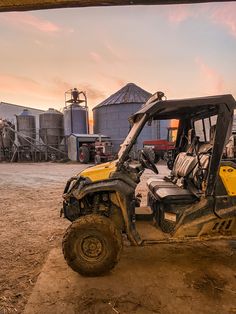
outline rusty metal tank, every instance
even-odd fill
[[[27,109],[24,109],[22,113],[20,115],[16,116],[17,127],[17,131],[27,137],[28,141],[19,135],[17,136],[18,138],[19,143],[23,146],[30,146],[30,145],[29,141],[33,143],[36,137],[36,119],[34,115]]]
[[[4,120],[0,119],[0,149],[10,149],[12,146],[15,140],[15,135],[14,131],[10,129],[10,128],[14,129],[15,127],[11,122]]]
[[[68,136],[74,133],[75,134],[88,134],[88,109],[77,104],[72,104],[64,108],[64,136]]]
[[[58,147],[60,144],[63,138],[64,133],[63,114],[60,112],[50,107],[47,111],[39,115],[39,133],[40,137],[44,143],[44,144],[49,145],[54,147]]]

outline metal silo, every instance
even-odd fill
[[[64,129],[63,124],[63,114],[60,112],[50,107],[47,111],[39,115],[39,133],[40,137],[44,143],[44,144],[52,146],[57,147],[59,146],[63,138]]]
[[[143,89],[132,83],[129,83],[111,96],[98,105],[93,109],[94,123],[94,133],[101,134],[105,135],[110,137],[113,143],[115,153],[119,150],[120,145],[126,137],[130,127],[128,120],[129,116],[138,111],[151,95],[151,94]],[[159,121],[154,121],[151,126],[146,125],[140,134],[137,143],[137,147],[138,149],[142,148],[144,140],[152,139],[156,139],[160,137],[160,125]]]
[[[35,117],[28,109],[24,109],[22,113],[20,115],[16,116],[17,126],[17,131],[21,133],[18,135],[18,140],[21,146],[30,146],[29,140],[32,144],[33,143],[36,137],[36,122]],[[21,136],[20,135],[21,134],[26,137],[27,137],[28,141],[23,137]]]
[[[88,111],[86,107],[83,107],[77,104],[72,104],[64,108],[64,136],[68,136],[74,133],[75,134],[88,134]]]

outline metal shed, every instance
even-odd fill
[[[115,152],[119,151],[119,147],[128,133],[130,125],[129,126],[128,118],[142,107],[143,105],[151,95],[150,93],[136,85],[132,83],[129,83],[94,108],[93,107],[94,125],[94,132],[100,134],[105,134],[110,137],[113,143]],[[161,137],[160,130],[160,121],[154,121],[151,126],[145,126],[139,137],[137,144],[138,149],[143,146],[143,141],[149,139],[157,139]]]
[[[105,140],[104,141],[109,139],[107,136],[95,134],[76,134],[72,133],[68,138],[68,158],[73,161],[78,161],[79,159],[79,152],[80,142],[84,143],[86,140],[86,143],[94,143],[96,139],[101,138],[101,140]]]

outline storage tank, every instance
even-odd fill
[[[110,137],[113,143],[115,153],[119,150],[120,145],[128,134],[130,127],[128,120],[129,117],[141,108],[151,95],[151,94],[133,83],[129,83],[111,96],[98,105],[93,109],[94,125],[94,133],[103,134]],[[143,147],[143,141],[145,140],[160,139],[160,121],[153,121],[151,126],[146,125],[143,129],[138,138],[137,144],[137,148],[140,149]]]
[[[28,137],[29,141],[34,142],[34,141],[36,137],[36,121],[35,117],[28,109],[24,109],[22,113],[20,115],[16,116],[17,127],[17,131],[24,135]],[[19,143],[23,146],[30,146],[30,143],[22,137],[18,135],[18,139]]]
[[[88,113],[87,108],[81,106],[77,104],[72,104],[64,108],[64,136],[68,136],[74,133],[75,134],[88,134]]]
[[[40,137],[44,143],[51,146],[58,147],[60,144],[63,138],[64,129],[63,126],[63,114],[60,112],[50,107],[47,111],[39,115],[39,133]]]

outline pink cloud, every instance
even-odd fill
[[[236,3],[227,3],[218,7],[214,10],[210,16],[210,18],[213,22],[223,26],[224,27],[228,30],[231,34],[232,35],[236,37]]]
[[[216,93],[221,93],[224,91],[225,87],[224,79],[222,77],[216,70],[212,68],[201,59],[202,58],[197,57],[195,60],[195,62],[199,68],[200,73],[202,80],[203,85],[207,94]]]
[[[102,61],[102,56],[101,58],[100,54],[97,53],[93,51],[89,53],[89,54],[91,58],[94,62],[99,63]]]
[[[190,7],[185,5],[174,5],[170,7],[170,11],[168,13],[168,18],[169,22],[174,24],[178,24],[186,20],[192,16],[193,16],[193,12],[192,12]]]
[[[113,76],[109,76],[109,80],[110,80],[115,89],[118,89],[124,86],[128,83],[127,81],[121,78]]]
[[[211,22],[222,26],[230,32],[230,34],[236,37],[236,5],[235,1],[230,3],[221,3],[216,5],[208,4],[204,4],[196,6],[194,5],[175,5],[171,6],[167,12],[167,16],[168,20],[171,24],[176,25],[180,24],[188,19],[193,18],[199,18],[203,17],[208,19]]]
[[[0,20],[4,21],[11,25],[18,27],[20,26],[25,28],[25,27],[29,28],[29,27],[41,32],[50,33],[55,33],[59,31],[60,31],[60,27],[56,24],[44,19],[40,18],[28,13],[22,12],[13,12],[11,13],[2,13],[0,16]]]
[[[121,59],[122,61],[122,57],[120,53],[117,48],[118,47],[115,47],[111,44],[108,42],[106,42],[105,45],[105,47],[112,57],[120,61]]]

